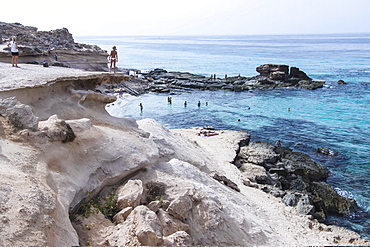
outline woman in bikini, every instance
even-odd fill
[[[112,50],[109,57],[110,59],[110,73],[112,70],[112,66],[114,70],[114,74],[116,71],[116,64],[118,61],[118,55],[116,46],[114,46],[113,45]]]

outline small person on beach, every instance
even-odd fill
[[[276,147],[281,147],[281,141],[279,139],[275,144]]]
[[[201,102],[199,100],[197,104],[198,106],[199,108],[201,106]]]
[[[11,60],[13,68],[14,67],[18,67],[18,60],[19,54],[18,45],[16,39],[16,37],[13,37],[11,41],[7,44],[8,48],[10,48],[12,55],[12,60]]]
[[[143,106],[141,102],[139,105],[141,112],[143,111]]]
[[[110,62],[110,73],[112,70],[112,66],[115,74],[116,71],[116,64],[118,61],[118,55],[116,46],[114,46],[113,45],[112,50],[109,56]]]
[[[184,102],[184,107],[187,107],[187,101]]]

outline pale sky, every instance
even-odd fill
[[[356,33],[370,33],[370,0],[114,0],[104,1],[70,0],[55,1],[37,0],[18,0],[9,2],[0,15],[0,21],[12,23],[18,22],[24,25],[37,27],[42,31],[47,31],[65,27],[75,36],[91,35],[95,36],[102,35],[116,36],[137,35],[222,35],[289,34]]]

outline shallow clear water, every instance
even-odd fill
[[[216,74],[221,77],[241,74],[247,76],[256,75],[255,68],[259,65],[267,63],[285,64],[298,67],[314,79],[326,81],[325,87],[314,91],[293,89],[284,89],[248,92],[210,91],[183,91],[172,94],[163,94],[149,93],[131,101],[120,110],[117,116],[138,118],[154,118],[168,128],[188,128],[194,126],[211,125],[221,129],[247,130],[251,132],[253,140],[262,140],[274,143],[279,139],[283,145],[308,154],[316,161],[329,167],[331,174],[328,181],[332,186],[345,195],[355,198],[365,213],[346,219],[334,217],[330,220],[337,220],[340,224],[357,231],[365,237],[370,238],[370,192],[370,141],[370,34],[342,35],[269,36],[181,37],[82,37],[75,39],[79,42],[96,44],[108,50],[113,45],[117,45],[120,58],[119,67],[147,70],[161,67],[170,71],[188,71],[192,73],[206,75]],[[331,157],[323,156],[316,153],[316,147],[327,147],[338,152],[337,156]],[[339,78],[350,83],[347,85],[336,85]],[[167,96],[172,96],[173,102],[170,106],[167,102]],[[139,103],[143,103],[144,109],[140,112]],[[201,107],[196,106],[198,101],[202,103]],[[189,102],[185,108],[184,101]]]

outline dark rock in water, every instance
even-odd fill
[[[323,182],[313,182],[310,186],[313,195],[316,197],[316,203],[319,207],[322,206],[324,211],[328,213],[340,215],[344,215],[349,216],[354,212],[359,209],[359,208],[355,200],[350,198],[344,197],[340,195],[329,185]],[[323,202],[320,206],[317,202]]]
[[[317,152],[324,155],[331,156],[336,156],[337,154],[337,152],[328,148],[322,147],[320,147],[316,149]]]
[[[302,89],[306,89],[313,90],[318,88],[322,88],[325,82],[324,81],[320,81],[304,80],[300,80],[296,86],[297,87]]]
[[[290,172],[294,172],[297,170],[302,170],[303,172],[303,176],[309,180],[311,181],[315,181],[324,180],[328,177],[329,173],[328,169],[322,165],[313,161],[309,156],[303,153],[297,152],[293,152],[287,154],[282,157],[285,158],[283,159],[291,161],[286,163],[286,169],[290,171]]]
[[[338,80],[337,83],[338,84],[348,84],[348,83],[342,80]]]
[[[156,69],[146,74],[143,74],[150,82],[157,85],[159,84],[168,88],[175,89],[187,88],[205,90],[220,90],[243,91],[247,91],[255,89],[272,89],[279,88],[294,87],[311,90],[323,87],[324,81],[315,81],[308,77],[307,74],[295,67],[291,67],[290,70],[288,65],[265,64],[257,67],[256,70],[261,74],[253,77],[243,77],[239,76],[233,77],[226,77],[223,79],[213,77],[207,77],[199,75],[195,75],[187,72],[169,72],[163,69]],[[151,91],[158,91],[156,87],[152,87]]]
[[[240,148],[234,163],[248,180],[257,183],[260,188],[265,192],[278,197],[282,197],[282,201],[287,205],[296,207],[299,213],[312,215],[316,219],[321,222],[325,221],[328,214],[343,215],[348,215],[359,209],[355,201],[352,199],[344,197],[323,181],[328,177],[329,171],[326,167],[313,161],[308,155],[298,152],[293,152],[292,149],[285,147],[276,147],[270,143],[259,141],[254,141],[248,145]]]
[[[308,77],[306,73],[302,71],[298,68],[296,67],[292,67],[290,68],[290,72],[289,76],[293,78],[296,78],[304,80],[313,80],[309,77]]]
[[[261,65],[256,68],[256,71],[262,75],[265,76],[269,76],[272,74],[270,73],[280,72],[286,76],[288,76],[289,72],[289,66],[285,65],[267,64],[263,65]]]

